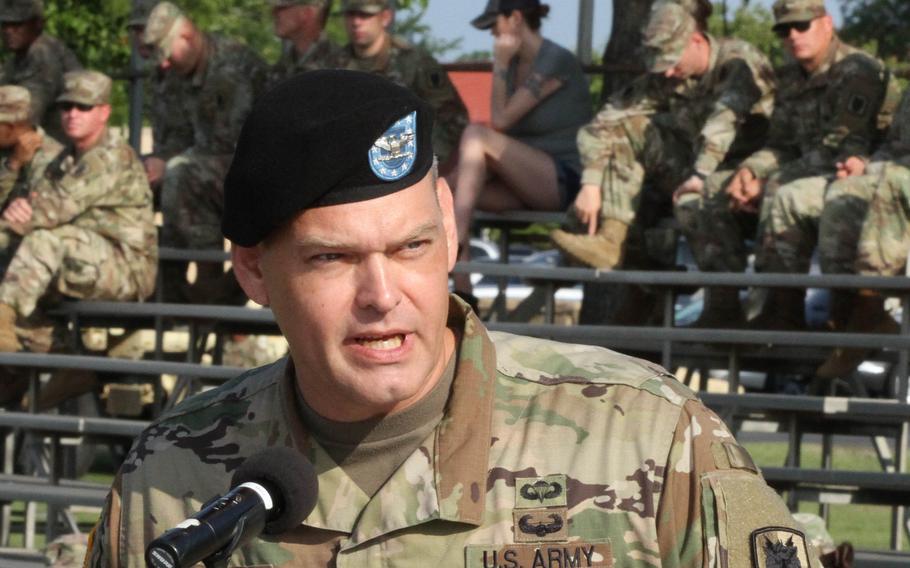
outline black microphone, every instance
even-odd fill
[[[146,549],[146,563],[149,568],[186,568],[203,561],[208,566],[226,562],[234,550],[261,534],[281,534],[301,524],[315,506],[318,492],[318,482],[313,466],[294,449],[277,446],[261,452],[247,459],[234,474],[229,492],[206,503],[199,512],[153,540]]]

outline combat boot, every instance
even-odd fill
[[[558,249],[573,259],[591,267],[601,269],[612,269],[620,266],[624,257],[626,237],[629,229],[629,225],[618,220],[612,219],[605,219],[601,224],[596,234],[592,235],[571,233],[558,229],[551,232],[551,238]]]
[[[735,288],[719,287],[705,287],[704,292],[704,306],[699,317],[690,327],[708,329],[712,328],[723,329],[736,329],[745,327],[746,323],[745,315],[739,297],[739,290]]]
[[[783,289],[771,289],[759,314],[747,323],[747,328],[754,330],[802,331],[807,330],[804,318],[804,308],[805,291],[801,289],[787,288]]]
[[[21,350],[22,346],[16,334],[16,327],[17,315],[15,310],[9,305],[0,303],[0,352],[16,352]]]
[[[884,308],[884,300],[879,294],[870,290],[862,290],[855,298],[853,308],[847,321],[839,331],[854,333],[869,333],[890,334],[899,333],[899,325]],[[844,378],[854,371],[862,361],[872,353],[871,349],[838,347],[832,353],[816,370],[816,376],[822,379]]]

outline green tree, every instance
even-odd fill
[[[842,33],[845,39],[857,45],[867,46],[881,58],[902,61],[907,61],[910,56],[910,45],[905,34],[910,16],[910,3],[905,0],[841,0],[844,22]]]
[[[741,39],[750,43],[766,54],[775,66],[780,65],[783,60],[783,51],[779,40],[772,30],[774,22],[772,13],[765,7],[744,2],[740,7],[733,12],[732,16],[725,24],[722,4],[717,3],[713,13],[709,20],[709,32],[718,36],[727,35]]]

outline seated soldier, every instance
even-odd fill
[[[151,193],[141,165],[132,148],[108,133],[107,122],[111,112],[110,103],[111,78],[95,71],[74,71],[65,75],[65,89],[58,99],[62,125],[68,144],[47,166],[44,174],[30,187],[28,197],[16,197],[8,206],[1,229],[22,235],[22,240],[0,282],[0,352],[19,351],[23,346],[17,335],[17,325],[35,317],[39,305],[58,294],[79,299],[142,300],[153,291],[157,264],[157,236],[153,219]]]
[[[325,27],[331,11],[331,0],[268,0],[271,7],[275,35],[288,44],[278,61],[269,69],[268,82],[270,87],[287,78],[299,73],[324,68],[337,54],[339,47],[329,39],[325,31]]]
[[[31,96],[31,114],[33,123],[46,129],[48,134],[62,141],[63,137],[58,114],[54,106],[54,99],[63,91],[63,73],[81,68],[81,64],[69,48],[58,39],[44,32],[43,4],[41,0],[5,0],[0,6],[0,23],[4,48],[13,54],[5,60],[0,74],[0,84],[12,84],[27,88]]]
[[[27,197],[30,189],[43,177],[46,166],[63,148],[55,139],[46,135],[41,128],[34,125],[31,116],[31,99],[29,91],[23,87],[11,85],[0,86],[0,207],[5,210],[8,203],[19,197]],[[4,271],[18,243],[18,235],[7,231],[0,231],[0,273]],[[4,211],[4,218],[8,221],[12,220],[17,212],[15,207],[10,211]]]
[[[774,30],[793,59],[778,71],[779,85],[767,145],[742,162],[736,171],[720,171],[708,179],[703,192],[676,192],[676,213],[701,270],[740,272],[746,268],[745,237],[757,234],[756,270],[767,272],[808,272],[812,246],[794,246],[781,236],[793,234],[798,224],[817,226],[825,189],[835,176],[837,163],[851,156],[868,156],[880,133],[880,112],[889,84],[887,71],[882,63],[866,53],[840,41],[822,0],[778,0],[774,5],[775,24]],[[804,329],[803,289],[772,289],[758,317],[750,323],[752,327],[795,330]],[[736,288],[709,290],[704,312],[697,325],[712,327],[742,325],[744,317]]]
[[[705,179],[725,163],[740,159],[761,145],[771,111],[773,76],[770,63],[756,48],[741,40],[715,38],[703,30],[692,14],[677,3],[662,1],[655,3],[642,33],[650,72],[613,96],[592,122],[578,132],[578,145],[583,167],[582,186],[572,209],[585,228],[580,235],[557,229],[552,235],[555,244],[571,257],[594,268],[609,269],[621,267],[626,253],[630,227],[636,224],[644,190],[669,206],[671,194],[678,188],[701,192]]]
[[[445,175],[454,166],[460,137],[468,122],[466,107],[445,71],[431,54],[422,48],[410,44],[402,38],[392,34],[389,30],[394,18],[392,3],[388,0],[341,0],[341,9],[349,42],[325,67],[363,71],[375,73],[410,89],[433,106],[439,126],[434,134],[433,144],[440,161],[440,168]]]
[[[820,241],[830,240],[843,247],[837,257],[824,259],[822,266],[830,272],[849,272],[870,276],[895,276],[905,274],[910,246],[910,90],[903,97],[890,130],[887,143],[873,155],[873,161],[858,168],[866,175],[848,176],[829,187],[819,235]],[[842,293],[833,296],[832,316],[842,318],[835,329],[850,332],[896,333],[899,329],[895,321],[884,309],[883,297],[875,290],[864,289],[848,296]],[[827,380],[849,375],[869,353],[869,349],[839,348],[818,368],[813,388],[820,391]]]
[[[249,47],[238,41],[202,30],[174,4],[165,1],[157,4],[148,15],[143,39],[153,50],[160,69],[169,77],[164,83],[169,98],[177,106],[169,113],[185,115],[189,123],[191,135],[179,152],[165,163],[156,157],[145,161],[151,179],[161,175],[162,245],[179,248],[223,250],[224,241],[219,229],[223,206],[223,180],[229,166],[242,123],[265,83],[267,69],[264,61]],[[243,295],[230,275],[225,276],[222,264],[199,263],[195,282],[190,286],[186,280],[187,263],[168,263],[164,268],[165,293],[169,300],[187,300],[205,303],[225,303],[239,300]]]

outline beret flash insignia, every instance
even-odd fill
[[[395,181],[407,175],[411,170],[415,162],[417,145],[416,134],[416,125],[417,115],[415,111],[398,120],[377,139],[369,151],[369,163],[374,174],[383,181]]]

